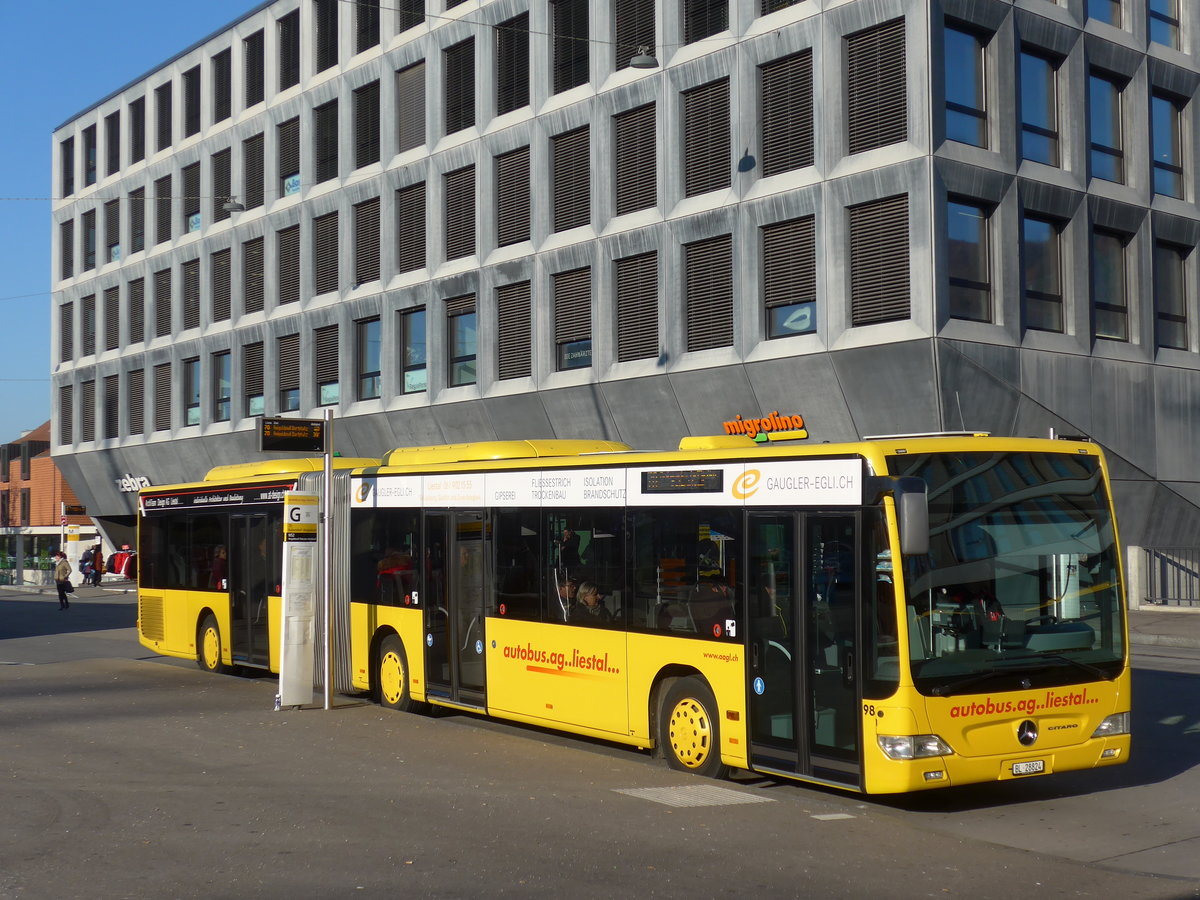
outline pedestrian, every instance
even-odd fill
[[[68,609],[70,605],[68,595],[73,589],[70,580],[72,569],[64,552],[60,550],[55,553],[56,562],[54,573],[54,578],[57,588],[60,605],[60,610]]]

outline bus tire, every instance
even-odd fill
[[[197,633],[197,664],[204,671],[217,674],[226,672],[229,668],[222,662],[221,651],[221,637],[219,628],[215,616],[209,612],[202,620]]]
[[[385,638],[380,646],[376,677],[380,705],[386,708],[409,712],[419,711],[421,704],[412,699],[410,687],[410,672],[403,644],[397,635],[390,635]]]
[[[722,763],[719,722],[715,697],[703,678],[688,676],[675,681],[667,690],[661,708],[658,734],[660,746],[670,768],[712,778],[723,778],[729,769]]]

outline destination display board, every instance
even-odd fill
[[[326,432],[324,420],[260,417],[259,422],[259,449],[263,452],[282,452],[312,454],[324,454],[326,445]]]

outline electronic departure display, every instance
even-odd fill
[[[718,469],[684,470],[672,469],[673,470],[646,471],[641,474],[641,486],[643,494],[710,493],[723,493],[723,471]]]

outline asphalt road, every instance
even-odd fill
[[[659,761],[631,750],[467,716],[413,717],[341,697],[337,708],[273,711],[274,679],[207,676],[191,665],[149,657],[132,634],[132,594],[58,608],[55,599],[0,599],[0,801],[0,897],[393,897],[560,896],[767,897],[1173,898],[1200,897],[1200,869],[1154,876],[1136,854],[1197,838],[1184,809],[1196,795],[1195,736],[1184,719],[1163,727],[1184,755],[1143,753],[1142,769],[1130,764],[1097,789],[1094,772],[1022,782],[1016,795],[993,786],[890,803],[747,776],[720,784],[671,772]],[[1196,673],[1162,673],[1180,681],[1134,680],[1148,716],[1196,706]],[[1156,827],[1143,820],[1164,797],[1174,799]]]

